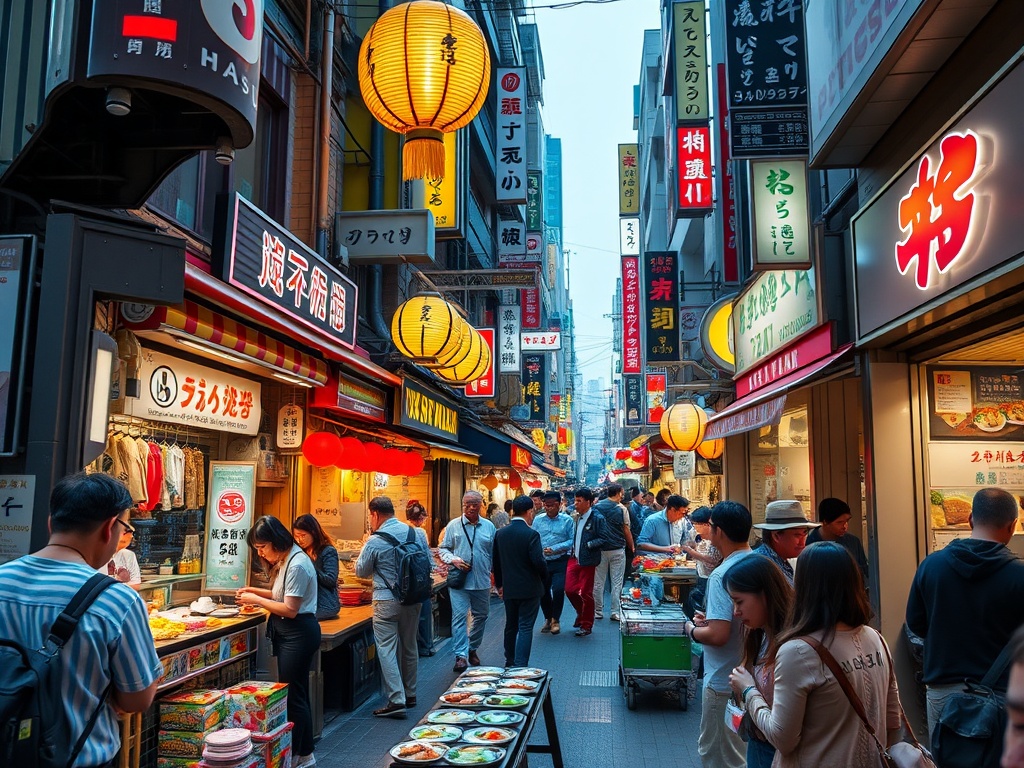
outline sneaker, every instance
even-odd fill
[[[604,618],[603,613],[595,612],[594,617],[596,619],[602,619]]]
[[[456,657],[455,663],[453,667],[453,672],[463,672],[468,668],[468,664],[467,660],[463,657]]]
[[[620,618],[618,614],[613,612],[610,616],[610,620],[614,622],[619,622]]]
[[[592,630],[588,629],[580,628],[573,634],[577,637],[582,637],[587,636],[592,634]]]
[[[547,619],[541,629],[541,633],[551,633],[552,622],[550,619]]]
[[[556,620],[552,620],[550,627],[550,634],[555,635],[560,634],[560,623]]]
[[[385,717],[403,719],[406,717],[406,706],[402,704],[390,704],[382,708],[373,711],[373,715],[377,717]]]

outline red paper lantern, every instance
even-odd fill
[[[357,469],[357,465],[361,463],[365,456],[363,443],[356,438],[352,437],[345,437],[340,439],[341,449],[341,454],[337,461],[335,461],[335,465],[342,469]]]
[[[385,449],[381,444],[373,442],[368,442],[364,445],[367,461],[367,466],[365,471],[374,472],[385,472]]]
[[[425,468],[425,461],[419,453],[413,452],[409,452],[406,467],[410,476],[415,476],[420,474]]]
[[[317,467],[325,467],[330,466],[340,458],[343,450],[341,441],[337,435],[329,432],[316,432],[306,437],[302,445],[302,454],[310,464]]]
[[[405,454],[403,451],[396,449],[385,449],[383,458],[382,471],[390,475],[401,475],[405,474],[404,470]]]
[[[508,485],[511,490],[517,490],[522,488],[522,479],[518,472],[510,469],[508,479]]]

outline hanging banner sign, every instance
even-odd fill
[[[510,445],[510,466],[516,469],[528,469],[532,462],[532,457],[528,449],[515,445]]]
[[[454,403],[440,394],[409,378],[403,378],[399,411],[397,420],[399,424],[423,433],[448,440],[457,441],[459,423],[458,408]]]
[[[641,426],[645,425],[644,410],[644,393],[642,376],[635,374],[624,374],[623,378],[625,407],[624,421],[627,426]]]
[[[549,397],[548,421],[557,424],[559,420],[559,415],[561,408],[561,404],[562,398],[560,394],[554,394]]]
[[[498,369],[498,373],[519,373],[521,365],[520,356],[521,309],[518,305],[499,305],[498,312]]]
[[[750,185],[752,189],[751,223],[754,272],[776,269],[808,269],[812,264],[809,195],[806,159],[781,159],[750,160]]]
[[[527,250],[527,236],[526,225],[520,222],[501,220],[499,224],[499,229],[497,249],[498,262],[499,266],[506,267],[524,264],[529,261]],[[532,258],[532,263],[540,263],[539,253]]]
[[[646,424],[655,426],[660,425],[661,419],[666,409],[667,377],[664,373],[650,373],[645,376],[647,405],[646,410]]]
[[[649,252],[644,255],[644,296],[646,312],[645,330],[646,334],[645,357],[647,364],[655,362],[674,362],[679,360],[678,285],[677,253],[673,252]]]
[[[256,462],[210,461],[206,517],[206,574],[205,591],[233,591],[247,585],[250,567],[249,558],[251,551],[245,539],[253,521],[256,474]]]
[[[710,419],[705,432],[705,441],[727,437],[731,435],[743,433],[760,427],[780,423],[787,396],[783,394],[778,397],[747,407],[723,417]]]
[[[527,232],[526,237],[526,263],[541,263],[544,256],[544,239],[542,233],[538,232]]]
[[[421,208],[430,211],[434,218],[434,237],[438,240],[460,238],[464,236],[463,225],[463,213],[465,206],[465,192],[468,164],[468,135],[465,130],[444,133],[445,163],[445,172],[442,178],[415,179],[410,182],[412,191],[412,208]]]
[[[528,230],[536,231],[542,229],[543,225],[542,204],[543,195],[542,180],[542,175],[540,171],[527,171],[527,178],[526,226]]]
[[[35,491],[35,475],[0,475],[0,507],[3,511],[0,521],[0,564],[14,560],[30,553],[30,542],[33,519]]]
[[[620,256],[638,256],[640,253],[640,219],[637,217],[624,217],[619,220],[620,240]]]
[[[750,283],[735,301],[732,314],[735,373],[743,372],[817,327],[819,322],[818,293],[814,269],[802,270],[782,270],[762,273]]]
[[[496,199],[499,203],[523,204],[527,202],[526,148],[527,125],[526,102],[526,69],[522,67],[497,68],[496,130],[495,175],[497,184]]]
[[[304,435],[304,410],[299,405],[289,404],[280,408],[278,412],[276,439],[276,444],[278,448],[289,450],[300,450]]]
[[[618,144],[619,203],[619,215],[635,216],[639,210],[638,167],[638,144]]]
[[[252,435],[258,434],[261,417],[261,383],[144,348],[142,356],[140,397],[124,399],[124,414],[143,419]]]
[[[529,414],[526,420],[532,422],[538,422],[546,420],[547,411],[546,388],[547,355],[543,353],[524,353],[522,357],[523,365],[521,377],[524,403],[528,406]]]
[[[534,287],[521,290],[521,305],[522,309],[521,324],[522,329],[527,330],[532,330],[539,329],[541,324],[541,306],[540,291],[538,287]]]
[[[561,349],[561,333],[556,331],[542,331],[544,332],[524,333],[521,336],[521,349],[524,351],[556,351]]]
[[[674,2],[673,9],[675,76],[676,121],[707,121],[709,116],[708,62],[706,54],[706,12],[703,0],[692,0],[685,2]]]
[[[622,327],[623,331],[622,348],[622,373],[627,374],[640,374],[643,365],[641,336],[639,259],[635,257],[623,257],[621,261],[622,309]]]
[[[722,213],[723,231],[722,238],[723,260],[723,280],[728,283],[739,282],[739,260],[737,244],[737,219],[734,168],[729,149],[729,120],[727,87],[724,63],[717,66],[718,77],[717,86],[719,150],[721,154],[722,182]]]
[[[709,125],[679,127],[676,134],[677,144],[678,208],[681,216],[704,216],[713,209],[713,201],[712,156]]]
[[[495,360],[495,330],[490,328],[477,328],[490,352],[490,361],[486,370],[481,376],[467,383],[464,392],[466,397],[473,398],[494,398],[496,391]]]

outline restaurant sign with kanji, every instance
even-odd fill
[[[620,237],[620,256],[638,256],[640,253],[640,221],[639,217],[620,217],[619,223]]]
[[[527,247],[527,232],[525,223],[508,220],[499,220],[497,230],[497,251],[498,263],[500,267],[532,263],[540,263],[540,253],[534,253],[533,257],[528,256]]]
[[[479,333],[490,351],[490,361],[484,373],[477,378],[468,382],[463,390],[467,398],[493,398],[496,393],[495,335],[495,330],[490,328],[477,328]]]
[[[496,353],[498,362],[497,369],[499,373],[518,373],[520,369],[520,356],[521,308],[517,305],[503,305],[498,306],[497,346]]]
[[[543,225],[543,198],[542,175],[540,171],[527,171],[527,178],[526,226],[528,230],[535,231],[542,229]]]
[[[530,422],[541,422],[546,420],[548,402],[546,398],[547,358],[547,353],[523,353],[522,358],[521,386],[524,404],[528,407],[528,415],[526,420]]]
[[[675,80],[676,119],[680,122],[691,121],[708,121],[709,115],[708,59],[706,50],[707,16],[704,0],[687,0],[673,4]]]
[[[349,263],[356,265],[412,263],[416,264],[435,263],[435,220],[432,210],[415,210],[341,211],[335,213],[336,226],[335,231],[340,243],[346,250]]]
[[[804,0],[765,0],[759,3],[748,0],[725,0],[726,46],[731,152],[733,158],[745,158],[805,154],[809,146],[807,68],[804,23]]]
[[[639,207],[638,144],[618,144],[619,213],[622,216],[633,216],[638,213]]]
[[[332,371],[326,386],[314,388],[311,394],[310,403],[312,407],[328,409],[376,423],[387,423],[387,395],[384,390],[364,383],[340,372]]]
[[[556,351],[561,349],[561,333],[557,331],[535,331],[521,333],[521,349],[524,351]]]
[[[752,192],[751,221],[753,260],[753,271],[763,271],[782,268],[807,269],[812,264],[808,180],[806,159],[778,159],[750,160],[750,185]]]
[[[656,362],[674,362],[679,360],[679,315],[677,254],[673,252],[646,252],[643,258],[644,263],[643,282],[645,345],[645,359],[648,364]]]
[[[356,345],[357,287],[351,280],[286,229],[237,193],[231,200],[221,259],[223,263],[220,273],[225,281],[258,300],[283,312],[302,325],[318,334],[328,336],[350,349]]]
[[[679,127],[676,134],[677,144],[677,162],[676,171],[678,183],[678,192],[677,205],[680,216],[704,216],[713,209],[713,195],[712,152],[709,125]]]
[[[496,68],[497,86],[495,133],[496,141],[495,162],[496,200],[500,203],[525,204],[527,200],[528,183],[527,174],[527,138],[526,69],[522,67]]]
[[[819,326],[820,311],[815,269],[804,270],[780,270],[760,273],[735,300],[732,313],[733,339],[736,375],[742,373]]]
[[[625,421],[626,426],[642,426],[646,423],[645,410],[643,377],[639,374],[624,374],[623,378]]]
[[[621,258],[622,312],[622,373],[627,374],[638,374],[642,372],[643,360],[643,342],[641,338],[641,285],[639,263],[639,258],[631,256]]]

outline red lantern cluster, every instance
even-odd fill
[[[335,466],[339,468],[368,472],[377,472],[390,475],[419,475],[425,467],[425,461],[418,452],[393,449],[386,449],[378,443],[361,441],[353,437],[340,438],[331,432],[316,432],[307,436],[302,445],[302,454],[310,464],[317,467]]]

